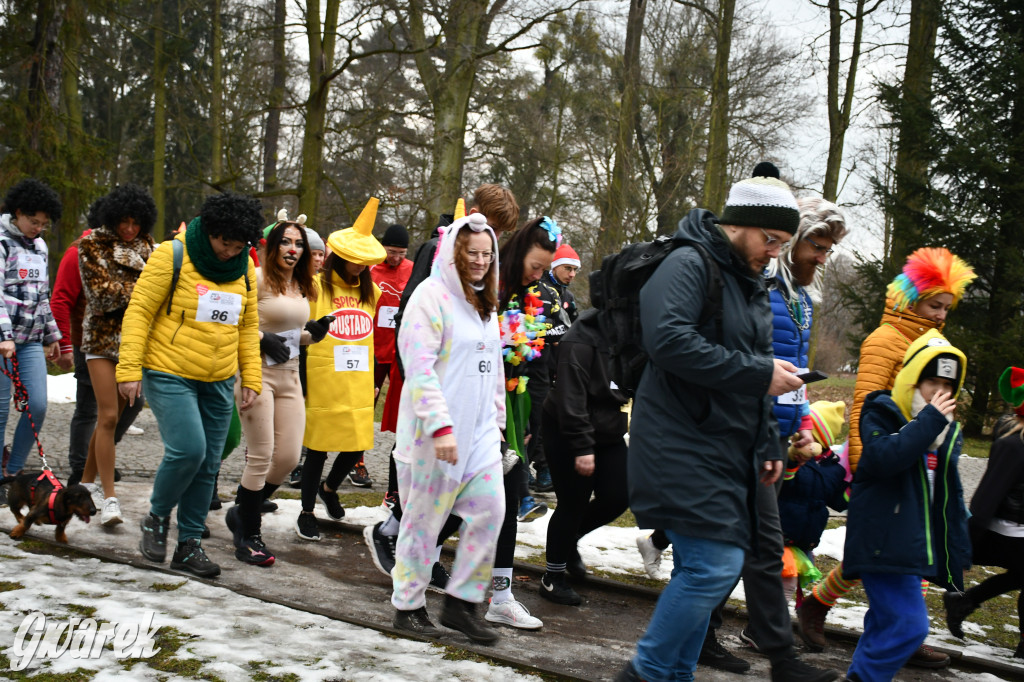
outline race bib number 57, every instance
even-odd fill
[[[370,372],[369,348],[366,346],[352,345],[336,345],[334,349],[335,371],[340,372]]]

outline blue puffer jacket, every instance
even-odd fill
[[[781,526],[786,543],[807,551],[814,549],[818,544],[829,519],[829,507],[838,511],[846,510],[847,505],[844,494],[846,488],[844,468],[835,454],[830,453],[819,460],[811,460],[800,466],[793,478],[784,482],[779,495],[778,503]]]
[[[971,549],[967,528],[967,517],[957,465],[963,442],[959,424],[953,422],[944,441],[938,449],[934,492],[930,495],[924,457],[932,442],[949,423],[931,404],[925,407],[909,423],[887,390],[870,393],[865,401],[861,421],[861,431],[864,448],[853,482],[849,508],[843,566],[844,577],[857,578],[863,573],[883,573],[922,576],[947,589],[963,590],[963,571],[970,567]]]
[[[807,368],[811,323],[813,319],[813,305],[809,295],[803,287],[797,287],[801,310],[795,312],[798,318],[805,317],[804,325],[798,325],[784,293],[786,286],[781,277],[777,277],[770,285],[770,301],[773,318],[773,349],[775,358],[789,361],[799,368]],[[798,431],[802,417],[810,413],[806,399],[799,404],[790,404],[775,397],[774,404],[774,413],[779,425],[780,436],[787,438]]]

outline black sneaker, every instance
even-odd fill
[[[236,559],[249,564],[268,567],[274,564],[275,560],[275,556],[268,550],[263,542],[260,533],[246,538],[242,539],[235,552]]]
[[[289,486],[293,488],[301,488],[302,474],[302,465],[298,464],[292,471],[289,476]]]
[[[223,505],[215,489],[208,509],[212,511],[220,510]]]
[[[327,491],[322,482],[318,489],[318,494],[325,507],[328,516],[335,520],[340,520],[344,518],[345,512],[340,502],[339,497],[336,491]]]
[[[243,525],[240,518],[240,508],[237,504],[228,509],[225,515],[225,524],[232,533],[232,537],[233,543],[236,548],[240,548],[243,538]]]
[[[169,517],[159,517],[149,512],[141,521],[140,526],[142,537],[139,544],[140,553],[148,560],[159,563],[165,562],[166,556],[166,542],[168,530]]]
[[[295,528],[298,536],[303,539],[313,541],[318,541],[321,539],[318,527],[318,523],[314,514],[310,512],[301,512],[296,522]]]
[[[272,513],[277,511],[280,506],[276,503],[269,499],[264,499],[261,504],[260,509],[260,514]]]
[[[220,573],[220,567],[208,558],[198,539],[190,538],[183,542],[179,542],[172,557],[170,567],[174,569],[188,571],[199,577],[208,578],[217,577]]]
[[[476,604],[458,599],[450,595],[446,595],[440,623],[446,627],[462,632],[471,639],[479,643],[490,644],[498,639],[499,635],[496,629],[492,627],[476,613]]]
[[[427,589],[431,590],[438,593],[444,593],[450,578],[450,575],[444,565],[439,562],[435,562],[432,567],[432,572],[431,579],[428,585]]]
[[[370,550],[370,555],[376,567],[385,575],[390,576],[395,564],[395,549],[397,537],[384,535],[380,530],[384,522],[379,522],[372,526],[366,526],[363,533],[365,542]]]
[[[580,605],[582,601],[581,596],[565,582],[565,577],[564,573],[553,574],[549,572],[542,577],[540,584],[539,593],[541,597],[549,601],[559,604],[574,606]]]
[[[206,539],[210,538],[212,534],[210,528],[205,523],[201,535],[201,539]]]
[[[738,674],[746,673],[750,668],[749,662],[732,654],[719,643],[714,632],[709,630],[702,647],[698,660],[698,664],[725,671]],[[773,680],[775,671],[773,667]]]
[[[353,486],[363,488],[372,488],[373,482],[364,464],[357,464],[348,475],[347,477],[349,481]]]
[[[121,477],[121,473],[116,467],[114,470],[114,482],[116,483],[121,481],[122,475]]]
[[[66,483],[67,487],[80,483],[83,473],[83,469],[73,469],[70,474],[68,478]]]
[[[771,682],[830,682],[840,677],[840,672],[832,669],[821,669],[805,663],[794,655],[772,665],[771,674]]]
[[[442,631],[432,624],[429,618],[425,607],[419,607],[421,608],[410,611],[397,610],[393,620],[393,626],[398,629],[429,637],[437,637],[442,635]]]

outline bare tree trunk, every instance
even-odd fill
[[[83,118],[81,100],[79,93],[79,60],[82,38],[86,30],[84,0],[69,0],[61,40],[63,55],[61,94],[64,122],[65,155],[68,171],[67,175],[73,187],[63,190],[62,197],[64,216],[56,237],[55,252],[63,252],[63,248],[77,236],[79,226],[78,220],[85,212],[96,180],[90,176],[86,162],[87,142],[83,127]]]
[[[281,120],[281,108],[285,100],[286,88],[286,45],[285,38],[286,0],[274,0],[273,53],[273,79],[268,101],[268,111],[264,141],[264,166],[263,171],[264,191],[270,193],[277,189],[278,181],[277,174],[278,148]],[[265,208],[272,208],[268,204]]]
[[[312,224],[317,224],[321,178],[323,174],[323,150],[330,79],[328,77],[333,67],[340,4],[340,0],[327,0],[324,23],[320,22],[320,0],[308,0],[305,21],[309,53],[308,78],[310,94],[306,104],[306,117],[302,148],[302,166],[299,188],[299,212],[308,215]]]
[[[627,24],[622,70],[622,77],[619,88],[621,94],[614,162],[607,200],[602,212],[602,219],[593,255],[593,269],[599,269],[604,256],[619,250],[625,240],[624,217],[631,192],[634,186],[633,177],[635,162],[635,140],[640,103],[638,93],[641,75],[640,66],[640,49],[642,40],[644,19],[647,5],[646,0],[631,0]]]
[[[828,0],[830,21],[828,73],[827,78],[827,105],[829,125],[829,148],[823,190],[823,198],[834,203],[837,197],[842,163],[845,134],[849,128],[862,39],[866,0],[857,0],[854,21],[854,35],[851,47],[850,64],[846,75],[844,92],[841,99],[839,89],[841,62],[842,27],[843,23],[839,0]],[[868,13],[877,8],[877,3]]]
[[[167,112],[167,93],[166,78],[168,67],[168,59],[164,50],[166,34],[165,35],[164,0],[157,0],[153,21],[154,23],[154,116],[153,120],[154,138],[153,174],[152,193],[157,210],[157,216],[153,231],[155,239],[161,240],[165,234],[166,204],[165,160],[166,156]]]
[[[895,174],[895,205],[893,209],[893,238],[889,265],[893,272],[898,271],[906,257],[919,240],[929,185],[928,172],[929,151],[928,143],[932,112],[932,87],[935,64],[936,36],[942,13],[942,0],[911,0],[910,24],[907,56],[901,94]]]
[[[733,22],[735,9],[735,0],[721,0],[716,29],[716,58],[712,76],[711,99],[711,110],[709,126],[707,163],[705,173],[704,198],[704,207],[716,213],[720,213],[726,200],[729,141],[729,62]]]
[[[212,68],[211,99],[211,119],[210,123],[212,132],[211,151],[211,184],[215,187],[219,187],[223,180],[223,145],[222,136],[223,114],[223,75],[222,60],[223,32],[221,20],[221,0],[212,0],[211,20],[212,24],[211,58]]]
[[[31,113],[29,117],[30,126],[28,131],[29,149],[40,154],[47,154],[50,150],[45,149],[44,128],[55,124],[55,114],[58,110],[62,85],[62,61],[58,45],[58,41],[64,17],[64,13],[56,0],[38,0],[34,34],[30,42],[33,52],[28,88],[28,100]]]

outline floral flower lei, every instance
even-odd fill
[[[524,363],[533,361],[541,356],[544,348],[546,332],[551,326],[544,314],[544,304],[540,297],[537,285],[533,284],[525,291],[522,308],[516,294],[511,298],[505,311],[499,315],[503,360],[514,367]],[[511,378],[509,390],[514,390],[519,383],[517,378]]]

